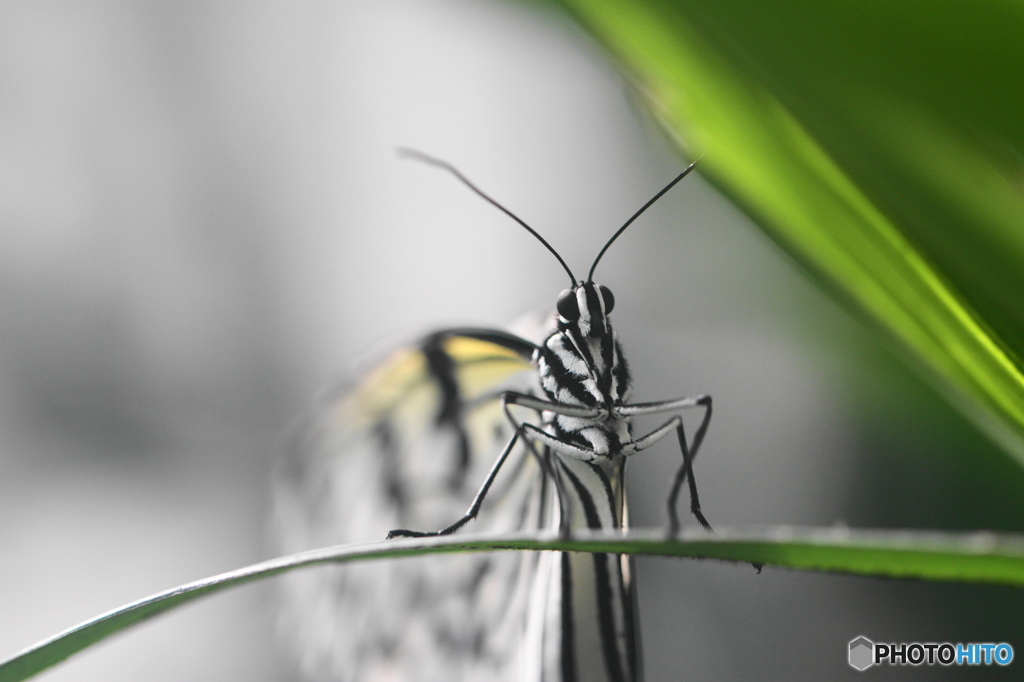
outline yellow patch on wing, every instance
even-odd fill
[[[396,350],[364,377],[360,382],[339,404],[339,416],[349,428],[368,428],[384,417],[402,422],[412,428],[423,427],[436,413],[440,389],[429,372],[426,359],[420,347],[411,345]],[[442,348],[452,359],[455,366],[455,377],[462,399],[468,404],[499,389],[502,383],[514,375],[532,369],[532,363],[524,359],[515,351],[491,342],[466,336],[451,336],[442,340]]]
[[[516,352],[500,345],[470,337],[453,336],[446,339],[443,344],[444,349],[456,362],[456,376],[463,398],[468,401],[472,401],[494,390],[503,382],[513,375],[534,369],[532,363],[524,359]]]

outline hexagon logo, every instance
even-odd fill
[[[849,642],[849,646],[848,659],[849,665],[859,671],[863,671],[874,664],[873,655],[874,643],[862,635]]]

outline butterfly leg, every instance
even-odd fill
[[[634,416],[702,406],[706,409],[696,432],[691,446],[687,447],[681,419],[678,425],[677,431],[684,460],[674,479],[668,500],[669,532],[673,536],[677,533],[680,525],[677,513],[677,501],[683,482],[688,480],[691,499],[691,510],[702,526],[709,527],[702,515],[698,515],[700,509],[693,474],[692,462],[696,457],[709,425],[712,413],[712,398],[708,395],[698,395],[679,399],[648,403],[634,404],[622,406],[618,411],[623,416]],[[668,424],[653,433],[661,432],[662,437],[666,432],[662,431]],[[695,506],[697,511],[692,511]]]
[[[691,500],[691,511],[698,520],[702,526],[710,530],[710,526],[700,513],[700,507],[692,465],[702,443],[711,419],[712,409],[711,396],[701,396],[698,403],[706,407],[704,415],[692,441],[692,447],[687,447],[681,419],[677,431],[684,462],[676,474],[668,500],[669,520],[669,534],[673,537],[677,534],[680,527],[677,511],[677,503],[680,490],[684,479],[688,479],[688,484]]]
[[[692,465],[696,450],[700,440],[695,436],[693,453],[687,445],[682,419],[678,417],[678,422],[676,430],[684,462],[676,474],[668,500],[669,526],[669,537],[676,537],[681,524],[678,517],[677,502],[683,479],[687,479],[691,503],[690,506],[691,512],[701,526],[711,532],[711,526],[702,513]]]
[[[683,458],[683,462],[674,479],[668,502],[669,524],[669,538],[675,538],[680,527],[677,511],[678,496],[684,481],[688,483],[691,500],[691,511],[702,527],[710,531],[713,530],[701,511],[692,464],[703,441],[710,421],[712,410],[712,398],[706,394],[695,397],[657,403],[638,404],[623,406],[622,413],[628,412],[629,416],[639,414],[660,412],[663,408],[672,409],[696,406],[705,406],[705,412],[692,442],[692,447],[687,445],[681,417],[677,416],[655,431],[633,442],[642,444],[632,452],[641,450],[665,436],[670,426],[675,425]],[[760,574],[763,564],[751,562],[751,566]],[[643,444],[647,439],[651,439],[651,443]]]
[[[560,513],[559,530],[560,536],[564,539],[569,538],[572,513],[572,501],[566,490],[562,477],[552,462],[552,454],[558,452],[579,458],[593,461],[599,456],[595,453],[586,451],[572,444],[563,442],[534,424],[518,422],[510,412],[509,407],[514,405],[534,410],[539,414],[545,411],[567,416],[586,418],[597,418],[602,412],[597,409],[554,402],[529,394],[513,392],[505,392],[502,397],[502,402],[507,418],[522,436],[544,471],[555,483]],[[535,446],[535,442],[541,442],[547,447],[546,456],[542,455]]]
[[[513,449],[520,435],[517,429],[505,446],[502,452],[495,462],[482,485],[476,494],[466,514],[454,523],[442,530],[431,532],[424,532],[401,529],[392,530],[387,534],[387,539],[403,537],[427,537],[448,535],[454,533],[471,520],[475,519],[485,498],[499,471]]]
[[[676,475],[668,501],[669,523],[670,536],[674,536],[678,531],[680,524],[676,510],[678,494],[683,481],[688,479],[691,502],[691,512],[702,527],[711,531],[711,526],[702,513],[692,465],[696,452],[696,447],[691,450],[687,443],[682,417],[677,414],[655,430],[623,446],[623,454],[629,456],[646,449],[661,440],[674,430],[679,441],[683,460],[680,470]],[[694,445],[699,447],[699,442],[703,437],[702,429],[698,429],[698,435],[694,440]],[[701,425],[706,430],[707,414]]]
[[[532,424],[517,421],[508,408],[512,405],[518,405],[539,411],[552,404],[530,395],[512,392],[508,392],[502,395],[502,406],[508,420],[513,426],[517,434],[521,434],[526,445],[538,462],[545,474],[554,482],[559,509],[559,534],[562,539],[568,539],[570,534],[570,522],[572,510],[571,501],[564,487],[564,482],[552,462],[552,454],[554,450],[548,443],[543,455],[537,448],[532,438],[528,436],[526,432],[531,431],[548,436],[546,432]]]
[[[674,479],[668,500],[669,530],[672,537],[678,532],[680,525],[677,510],[678,497],[683,483],[687,482],[691,500],[691,512],[703,528],[712,529],[701,509],[692,464],[706,435],[712,412],[712,398],[708,395],[698,395],[678,399],[647,403],[638,403],[620,406],[615,410],[618,415],[626,417],[660,413],[694,407],[704,407],[705,411],[694,437],[692,446],[687,444],[682,417],[677,415],[650,433],[623,446],[623,455],[629,456],[649,447],[675,430],[680,444],[683,462]],[[593,462],[607,455],[561,440],[530,424],[524,424],[521,428],[535,439],[555,451],[583,461]],[[540,411],[544,410],[566,415],[597,419],[599,410],[555,403],[530,396],[517,396],[516,403]]]
[[[522,426],[509,411],[509,405],[519,405],[536,410],[544,409],[552,404],[529,395],[511,392],[507,392],[501,395],[502,406],[507,418],[514,428],[514,433],[495,462],[473,500],[465,515],[449,526],[438,531],[423,532],[404,529],[396,529],[389,532],[386,538],[391,539],[403,537],[429,537],[449,535],[457,531],[477,516],[484,500],[500,470],[523,432]],[[536,457],[544,470],[554,478],[558,490],[560,505],[565,519],[567,499],[561,481],[554,472],[547,459],[539,453],[531,441],[524,438],[527,446]],[[566,524],[563,534],[568,532]]]
[[[693,440],[691,447],[687,447],[682,430],[682,424],[680,420],[679,431],[680,444],[684,460],[674,479],[668,501],[670,534],[674,535],[678,531],[679,523],[676,511],[678,496],[684,481],[689,477],[691,501],[696,497],[696,489],[692,481],[693,475],[692,462],[696,457],[709,425],[712,412],[712,398],[708,395],[699,395],[679,399],[656,402],[625,405],[616,410],[620,415],[630,417],[701,406],[706,409]]]

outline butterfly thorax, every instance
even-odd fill
[[[620,452],[622,443],[630,441],[630,421],[615,412],[626,400],[630,387],[629,370],[608,315],[614,302],[609,289],[587,281],[566,291],[559,298],[556,328],[538,350],[537,363],[541,386],[547,399],[561,404],[600,409],[603,413],[595,418],[572,417],[556,414],[549,424],[553,435],[612,458]]]

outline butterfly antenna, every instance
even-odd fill
[[[616,239],[624,232],[629,225],[633,222],[647,209],[659,199],[696,167],[700,160],[699,158],[692,163],[667,185],[648,201],[625,222],[614,234],[603,247],[595,259],[588,275],[587,281],[592,281],[594,272],[598,263],[605,253]]]
[[[518,223],[529,232],[538,240],[553,254],[569,276],[573,287],[576,285],[576,279],[566,263],[558,253],[541,235],[513,213],[480,189],[449,163],[435,158],[418,151],[406,148],[398,148],[399,156],[410,158],[447,170],[482,198],[499,209]]]

